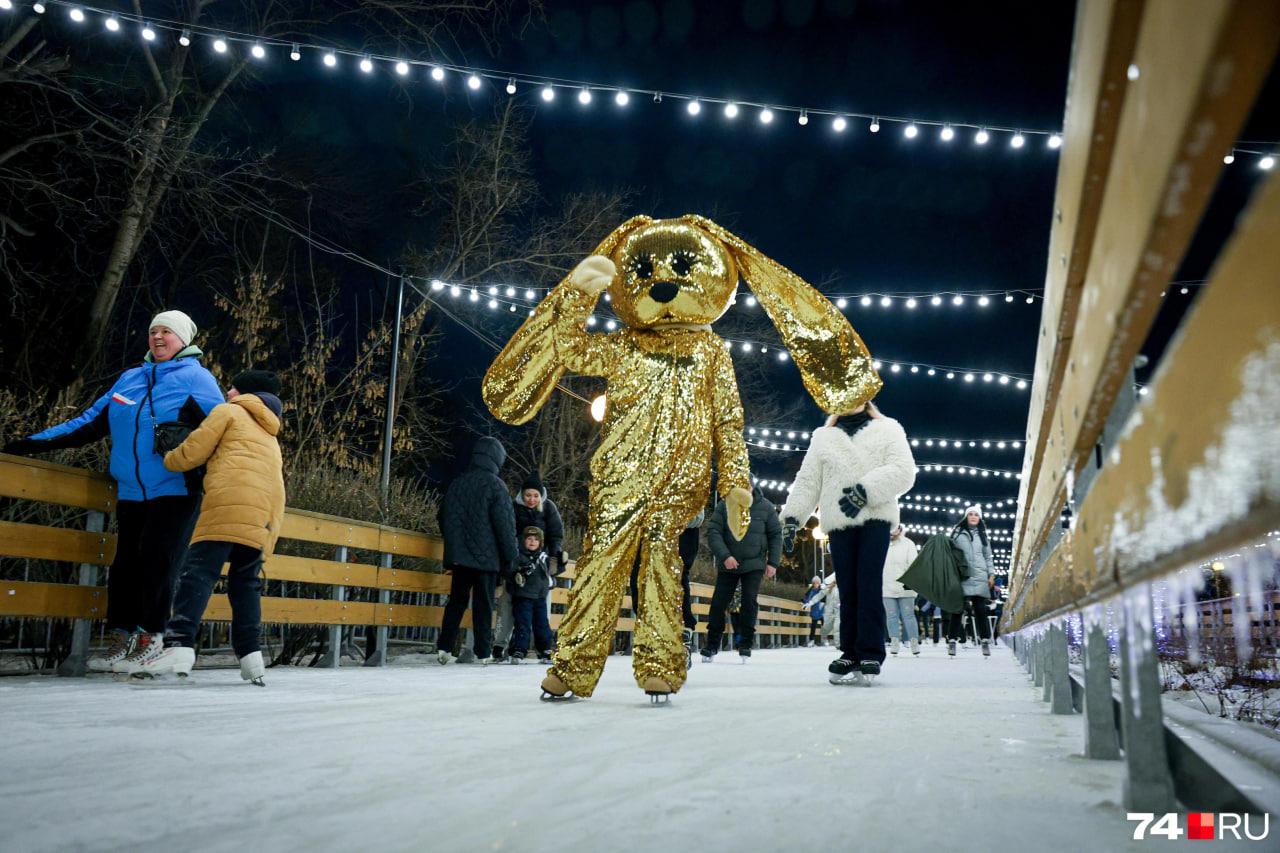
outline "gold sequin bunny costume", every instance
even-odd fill
[[[732,304],[741,274],[776,327],[810,394],[826,412],[847,413],[873,397],[882,385],[866,348],[840,311],[805,281],[706,218],[690,215],[665,221],[639,215],[623,223],[540,304],[490,366],[483,383],[483,398],[495,417],[512,424],[524,424],[538,412],[566,370],[607,379],[607,405],[600,445],[592,458],[588,528],[568,609],[560,626],[558,649],[543,688],[553,695],[591,696],[613,642],[621,599],[639,553],[639,614],[632,637],[635,681],[649,693],[673,693],[686,679],[686,654],[681,637],[681,565],[677,550],[677,536],[708,500],[713,454],[719,471],[719,490],[729,504],[732,533],[741,538],[748,526],[751,491],[740,399],[729,351],[710,326]],[[609,334],[589,333],[586,323],[606,287],[623,328]]]

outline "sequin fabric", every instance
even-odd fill
[[[616,229],[596,250],[616,268],[609,287],[613,308],[626,327],[608,335],[587,332],[586,323],[598,300],[569,277],[548,295],[495,360],[484,379],[483,398],[496,417],[515,425],[532,419],[566,370],[606,378],[608,403],[599,447],[591,459],[588,531],[551,671],[578,696],[591,696],[612,645],[619,610],[632,567],[638,563],[639,615],[633,632],[633,667],[637,685],[654,676],[678,691],[686,679],[677,536],[708,500],[713,459],[718,469],[721,495],[751,487],[741,405],[729,352],[708,326],[730,306],[741,273],[779,330],[810,391],[825,410],[844,412],[870,399],[881,386],[865,347],[839,311],[802,280],[704,217],[687,216],[675,221],[636,217]],[[734,521],[745,532],[749,500]]]

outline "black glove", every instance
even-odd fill
[[[867,502],[867,496],[865,488],[860,484],[843,489],[843,495],[838,504],[842,512],[850,519],[855,519]]]
[[[41,452],[43,442],[35,441],[28,439],[19,439],[8,443],[0,448],[0,453],[22,456],[30,455],[34,453]]]
[[[783,548],[784,552],[789,554],[794,551],[795,541],[798,531],[798,525],[795,519],[787,518],[783,524]]]

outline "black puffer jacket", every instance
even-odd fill
[[[764,495],[763,491],[756,488],[750,512],[750,525],[742,540],[736,540],[729,531],[727,523],[726,504],[722,501],[715,508],[707,525],[707,542],[714,556],[716,568],[721,571],[730,571],[743,574],[765,570],[766,565],[778,566],[781,562],[782,540],[781,524],[773,505]],[[724,562],[731,556],[736,558],[739,564],[736,570],[725,569]]]
[[[450,484],[439,511],[440,528],[444,539],[444,562],[446,566],[461,566],[488,572],[510,573],[517,557],[517,545],[514,513],[509,494],[498,474],[506,459],[506,451],[498,439],[483,437],[476,442],[469,469]]]
[[[551,558],[559,560],[563,549],[564,533],[562,519],[554,502],[544,496],[541,510],[527,507],[521,498],[517,497],[514,502],[517,536],[529,526],[537,527],[543,531],[545,544],[544,549]]]

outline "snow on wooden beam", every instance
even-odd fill
[[[1264,0],[1219,0],[1197,4],[1195,16],[1178,3],[1145,3],[1126,76],[1128,90],[1123,99],[1110,167],[1101,186],[1086,184],[1081,204],[1100,202],[1090,250],[1067,257],[1087,265],[1059,385],[1049,370],[1041,383],[1036,434],[1027,436],[1033,473],[1021,503],[1014,563],[1021,575],[1035,558],[1065,502],[1068,473],[1078,471],[1090,454],[1161,304],[1161,297],[1194,234],[1222,166],[1222,153],[1231,147],[1269,71],[1280,42],[1280,5]],[[1059,335],[1041,340],[1041,349],[1051,347],[1058,366]],[[1050,267],[1063,264],[1061,254],[1050,258]]]

